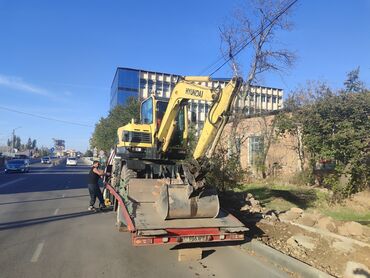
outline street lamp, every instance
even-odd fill
[[[15,143],[14,145],[15,141],[14,143],[15,139],[15,130],[16,130],[18,129],[22,127],[20,126],[18,127],[13,129],[12,136],[12,152],[13,154],[15,147]]]

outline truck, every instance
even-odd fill
[[[143,101],[140,108],[140,123],[131,122],[117,129],[117,144],[111,152],[106,164],[103,196],[107,204],[111,204],[117,213],[117,224],[131,232],[132,243],[136,246],[146,245],[230,241],[242,241],[247,228],[232,215],[221,207],[216,188],[206,182],[206,175],[210,170],[212,158],[225,126],[230,118],[233,104],[240,89],[243,80],[239,77],[233,77],[225,87],[210,88],[199,84],[212,81],[209,76],[186,76],[179,80],[172,91],[169,100],[152,95]],[[211,105],[194,149],[189,148],[189,133],[188,104],[190,100],[207,102]]]

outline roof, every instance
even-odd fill
[[[144,71],[149,73],[160,74],[170,75],[179,76],[183,76],[183,75],[171,73],[167,73],[163,72],[153,71],[142,69],[133,68],[127,67],[117,67],[112,83],[111,88],[113,84],[113,82],[118,71],[119,70],[125,70],[140,71]],[[230,78],[219,77],[217,78],[212,78],[212,81],[216,81],[227,82],[232,79]],[[268,88],[269,89],[279,90],[283,91],[283,89],[274,87],[263,86],[257,85],[252,85],[252,87]]]

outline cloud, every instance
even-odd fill
[[[20,91],[37,95],[51,98],[55,98],[55,96],[44,89],[34,85],[26,82],[21,78],[20,77],[8,76],[0,74],[0,86],[6,87],[11,89]]]

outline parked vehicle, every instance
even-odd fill
[[[67,157],[66,164],[68,166],[77,166],[77,159],[74,157],[69,157],[68,159]]]
[[[29,172],[29,161],[26,159],[14,159],[6,161],[5,166],[6,167],[5,170],[6,173],[13,172]]]
[[[51,164],[51,160],[50,157],[42,157],[41,159],[41,163],[44,164]]]

